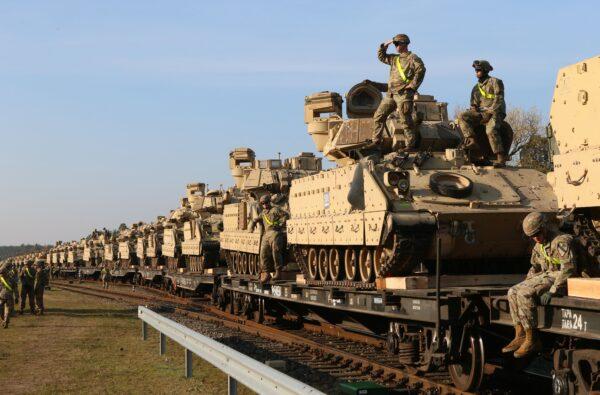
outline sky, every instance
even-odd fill
[[[428,70],[420,91],[449,103],[448,109],[467,104],[474,77],[471,64],[474,59],[488,59],[494,67],[494,75],[504,80],[508,106],[537,107],[546,121],[558,68],[600,54],[599,2],[591,1],[519,1],[485,2],[425,0],[415,1],[172,1],[4,1],[0,4],[0,245],[79,239],[95,228],[115,228],[122,222],[149,221],[177,206],[188,182],[206,182],[212,187],[232,185],[227,161],[229,151],[236,147],[252,147],[260,158],[286,157],[315,149],[303,123],[304,96],[326,90],[344,93],[353,85],[365,79],[385,82],[390,71],[375,57],[378,44],[401,32],[411,36],[411,50],[423,58]]]

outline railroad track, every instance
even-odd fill
[[[452,386],[451,379],[446,371],[423,373],[401,363],[398,356],[387,353],[384,342],[371,337],[345,331],[339,328],[303,323],[296,325],[289,322],[276,321],[274,317],[266,317],[259,322],[223,311],[212,305],[209,299],[191,299],[174,296],[162,291],[138,286],[134,292],[131,286],[114,286],[106,291],[98,286],[55,281],[52,285],[65,290],[130,303],[142,303],[175,321],[227,345],[262,362],[269,360],[280,360],[285,362],[287,374],[327,393],[336,393],[338,381],[349,380],[359,381],[364,380],[377,382],[390,388],[400,389],[410,394],[467,394]]]

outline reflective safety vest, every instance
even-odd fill
[[[6,280],[3,275],[0,275],[0,281],[6,289],[10,292],[14,291],[13,290],[12,288]]]
[[[404,70],[402,66],[398,55],[395,57],[395,61],[397,68],[398,72],[404,83],[408,82],[412,81],[408,78],[407,78]]]
[[[277,220],[273,221],[269,220],[269,219],[266,214],[263,214],[263,219],[268,225],[273,226],[280,226],[280,222]]]
[[[483,97],[487,99],[491,99],[495,98],[495,94],[484,91],[480,83],[478,83],[477,86],[480,93]]]
[[[544,257],[546,261],[552,265],[561,265],[561,260],[557,258],[553,258],[549,256],[546,252],[545,247],[546,245],[541,244],[540,246],[541,252]]]

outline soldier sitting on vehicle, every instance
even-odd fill
[[[531,267],[524,281],[511,287],[508,292],[508,298],[512,320],[515,327],[515,338],[501,351],[505,353],[514,352],[514,358],[523,358],[541,349],[541,344],[537,336],[537,300],[543,305],[549,304],[552,297],[565,292],[567,279],[576,272],[576,262],[572,247],[573,238],[569,235],[559,233],[549,228],[546,219],[542,213],[536,212],[527,215],[523,222],[523,232],[536,242],[531,255]]]
[[[371,147],[378,148],[382,145],[386,119],[394,110],[398,109],[398,120],[405,137],[407,150],[417,148],[419,135],[416,126],[412,117],[414,96],[424,78],[426,69],[422,60],[415,54],[407,50],[411,39],[405,34],[398,34],[393,39],[381,44],[378,50],[378,60],[390,66],[390,75],[388,85],[387,95],[380,103],[374,115],[374,126]],[[399,54],[387,54],[387,48],[392,42]]]
[[[272,278],[274,280],[281,278],[281,271],[284,265],[284,258],[286,245],[285,230],[285,223],[289,215],[285,210],[278,206],[271,206],[271,196],[268,193],[260,198],[260,204],[262,208],[260,215],[251,222],[248,231],[252,233],[257,223],[261,222],[263,226],[264,232],[261,243],[259,256],[261,268],[260,282],[263,284],[267,283],[271,278],[271,272],[275,272]]]
[[[489,72],[494,69],[489,62],[485,60],[475,60],[472,65],[475,70],[478,81],[476,85],[472,89],[470,102],[471,108],[459,115],[458,120],[461,130],[465,138],[464,146],[468,149],[477,146],[476,137],[476,130],[480,125],[484,125],[486,134],[492,151],[496,156],[494,164],[498,166],[503,166],[508,158],[508,154],[506,146],[503,141],[501,130],[506,113],[506,106],[504,96],[504,86],[502,80],[489,76]]]

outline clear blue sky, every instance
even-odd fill
[[[114,227],[123,222],[150,220],[176,206],[187,182],[204,181],[213,186],[232,184],[227,165],[227,153],[235,146],[251,146],[260,157],[286,156],[314,149],[303,123],[303,98],[322,89],[343,92],[365,78],[385,82],[388,70],[376,60],[377,45],[400,31],[410,34],[413,49],[427,64],[427,74],[421,90],[449,103],[449,108],[466,104],[474,80],[470,62],[476,58],[489,59],[505,83],[509,105],[536,106],[546,118],[557,68],[600,53],[600,2],[505,1],[501,2],[431,1],[218,1],[4,1],[0,7],[0,244],[76,239],[98,226]]]

